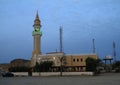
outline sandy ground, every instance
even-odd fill
[[[6,77],[0,77],[0,85],[120,85],[120,73],[104,73],[106,74],[102,74],[98,76],[72,76],[66,77],[68,76],[64,77],[66,76],[62,77],[10,77],[12,78]]]

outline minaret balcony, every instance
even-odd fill
[[[34,35],[38,35],[42,36],[42,32],[37,32],[33,31],[32,33],[33,37]]]

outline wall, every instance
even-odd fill
[[[88,76],[93,76],[95,74],[92,72],[62,72],[62,75],[65,76],[79,76],[83,75]],[[34,72],[33,71],[32,76],[60,76],[60,72]],[[28,73],[26,72],[14,72],[12,73],[16,76],[28,76]]]

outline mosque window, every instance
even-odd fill
[[[73,62],[75,62],[75,59],[73,59]]]
[[[83,69],[83,67],[81,67],[81,72]]]
[[[83,61],[82,57],[81,59],[81,63]]]

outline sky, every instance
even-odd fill
[[[34,20],[36,15],[37,9],[38,11],[41,22],[42,27],[41,29],[42,33],[41,46],[42,54],[44,54],[50,52],[59,51],[59,30],[60,26],[62,26],[63,32],[63,51],[67,54],[91,54],[93,51],[93,46],[92,41],[93,37],[95,40],[95,44],[96,52],[101,60],[102,59],[106,56],[111,55],[109,56],[113,56],[113,41],[115,42],[116,46],[116,50],[117,60],[119,60],[120,58],[120,37],[120,0],[0,0],[0,63],[8,63],[12,60],[17,58],[30,59],[32,54],[33,48],[33,39],[32,35]]]

